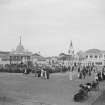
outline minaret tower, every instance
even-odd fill
[[[74,51],[72,41],[70,41],[69,49],[68,50],[68,54],[72,56],[74,55]]]
[[[21,35],[20,37],[20,41],[19,45],[21,45]]]

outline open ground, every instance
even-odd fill
[[[0,73],[0,105],[91,105],[101,93],[101,91],[99,91],[93,92],[89,94],[89,98],[84,102],[80,103],[73,102],[73,95],[78,91],[79,87],[78,85],[81,83],[87,82],[88,81],[92,81],[94,76],[88,77],[84,80],[80,80],[75,78],[76,79],[70,80],[69,81],[69,77],[68,73],[63,73],[51,74],[49,80],[46,80],[39,78],[34,77],[34,74],[30,74],[26,76],[22,74],[6,73]],[[103,84],[102,82],[101,84]]]

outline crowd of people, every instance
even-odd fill
[[[87,66],[79,64],[75,64],[67,67],[67,66],[62,65],[58,66],[53,65],[53,66],[44,65],[38,66],[40,65],[35,66],[31,65],[30,67],[30,65],[22,64],[5,64],[7,65],[2,66],[4,65],[0,65],[0,72],[5,72],[20,73],[29,74],[30,72],[35,73],[35,77],[48,79],[50,78],[49,74],[50,76],[50,73],[65,72],[69,72],[69,79],[72,80],[73,78],[73,76],[76,72],[76,76],[80,79],[85,79],[87,75],[88,76],[91,76],[93,73],[94,75],[95,80],[99,79],[100,81],[104,79],[105,79],[105,66],[100,68],[102,68],[101,70],[97,70],[100,69],[96,67],[98,66],[91,65],[87,65]]]
[[[4,72],[15,73],[23,73],[25,68],[27,68],[27,65],[23,64],[7,64],[3,65],[0,65],[0,72]]]
[[[81,71],[79,67],[78,70],[78,78],[81,79],[85,79],[87,75],[88,76],[91,76],[93,74],[94,75],[94,79],[98,81],[105,80],[105,66],[98,68],[100,67],[94,66],[83,66]]]
[[[76,77],[76,78],[80,79],[84,79],[89,76],[93,75],[95,80],[97,79],[95,78],[99,78],[99,80],[103,80],[103,77],[105,80],[105,66],[102,67],[101,65],[101,67],[92,65],[86,65],[88,66],[82,65],[74,65],[70,67],[69,72],[69,79],[71,80]]]
[[[95,80],[97,81],[101,81],[105,80],[105,67],[103,67],[101,71],[99,71],[95,72]]]
[[[25,74],[25,76],[30,73],[33,73],[35,77],[43,79],[50,79],[50,75],[51,73],[55,73],[62,72],[60,73],[68,72],[69,74],[69,80],[73,80],[74,78],[74,74],[76,78],[81,79],[86,79],[84,78],[88,77],[92,75],[93,76],[94,74],[94,81],[90,82],[91,83],[80,84],[80,89],[77,94],[75,94],[73,98],[74,98],[75,101],[79,101],[85,98],[84,97],[84,96],[88,97],[88,92],[92,91],[92,89],[96,89],[100,81],[101,81],[105,80],[105,66],[101,67],[93,65],[88,65],[76,64],[75,62],[75,64],[68,66],[61,65],[57,66],[55,65],[51,66],[45,65],[36,65],[32,66],[34,65],[24,64],[12,64],[0,65],[0,72],[4,72],[17,73],[21,73]]]

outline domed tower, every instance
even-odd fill
[[[69,46],[68,53],[69,55],[73,56],[74,55],[74,51],[72,41],[71,41]]]

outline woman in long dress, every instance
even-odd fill
[[[41,69],[41,78],[44,78],[44,71],[45,70]]]

